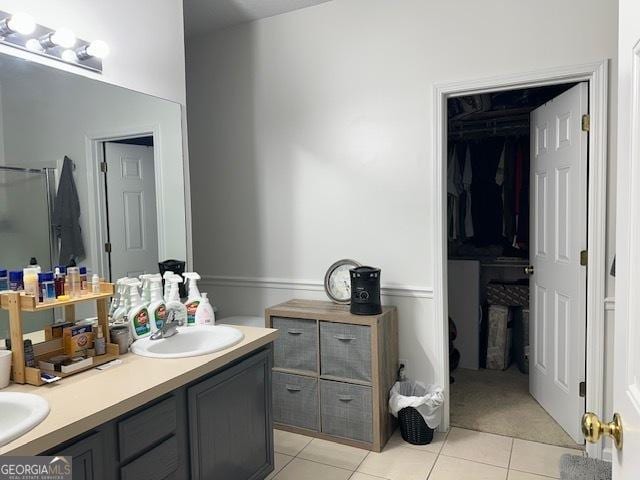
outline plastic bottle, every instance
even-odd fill
[[[150,303],[148,307],[149,314],[151,321],[151,330],[154,332],[162,328],[166,319],[167,308],[162,293],[163,293],[162,284],[162,277],[149,279],[150,287]]]
[[[84,294],[88,292],[88,281],[87,268],[85,267],[79,267],[80,281],[80,286],[81,294]]]
[[[64,281],[65,283],[64,275],[62,274],[59,266],[56,266],[54,270],[54,283],[55,287],[56,297],[58,297],[65,294],[64,289]]]
[[[187,324],[187,307],[180,301],[179,292],[179,283],[183,282],[182,278],[178,275],[173,275],[165,280],[171,283],[169,297],[166,303],[167,314],[172,311],[174,315],[173,320],[186,326]]]
[[[45,303],[54,301],[56,298],[54,278],[54,274],[55,273],[51,272],[38,273],[39,293],[39,301]]]
[[[23,281],[24,289],[26,294],[39,297],[38,286],[38,279],[39,267],[26,267],[23,271]]]
[[[38,270],[38,274],[39,273],[41,272],[41,268],[38,263],[36,257],[31,257],[29,264],[30,269],[31,268],[34,268]]]
[[[188,297],[185,303],[187,310],[187,325],[190,326],[197,324],[195,319],[196,311],[202,299],[202,297],[197,286],[197,280],[201,279],[200,275],[195,272],[186,272],[182,275],[187,279],[188,291]]]
[[[116,281],[116,285],[115,294],[111,302],[109,310],[109,316],[114,318],[116,310],[123,305],[123,298],[127,291],[126,286],[126,282],[130,279],[127,277],[122,277]]]
[[[202,293],[201,300],[196,310],[195,315],[195,320],[197,325],[211,325],[211,326],[215,324],[215,314],[213,308],[208,299],[207,293]]]
[[[9,289],[9,283],[8,274],[6,269],[0,269],[0,291],[10,290]]]
[[[129,297],[131,305],[127,315],[132,335],[135,340],[148,336],[151,332],[151,324],[148,311],[147,306],[141,299],[138,288],[142,285],[138,280],[129,285],[130,293]]]
[[[104,355],[106,352],[106,344],[105,339],[103,333],[103,329],[101,325],[93,327],[94,335],[94,347],[96,356]]]
[[[76,298],[81,295],[81,285],[80,272],[79,268],[74,266],[67,267],[67,272],[68,288],[65,288],[65,293],[71,297]]]
[[[13,291],[19,291],[24,289],[23,280],[23,271],[9,271],[9,289]]]
[[[120,323],[127,322],[127,315],[131,305],[129,297],[129,284],[136,279],[124,278],[119,280],[119,282],[122,281],[121,288],[122,288],[122,292],[120,296],[119,303],[112,317],[114,323]]]
[[[171,283],[168,279],[175,275],[172,271],[165,271],[162,277],[164,280],[164,295],[165,301],[168,301],[169,297],[170,297]]]
[[[98,275],[93,273],[91,283],[91,293],[96,294],[100,293],[100,279]]]

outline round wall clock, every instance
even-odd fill
[[[361,266],[358,262],[348,259],[343,259],[336,262],[330,266],[325,275],[324,285],[327,296],[335,303],[342,304],[349,304],[351,301],[351,288],[350,269]]]

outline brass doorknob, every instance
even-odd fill
[[[603,435],[607,435],[612,438],[617,449],[621,449],[623,442],[623,432],[621,418],[619,414],[615,412],[612,423],[602,423],[597,415],[591,412],[584,413],[582,420],[582,431],[585,439],[591,443],[596,443]]]
[[[524,272],[525,274],[530,276],[534,274],[534,266],[530,265],[525,267],[524,268]]]

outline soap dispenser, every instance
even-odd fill
[[[187,325],[187,307],[180,301],[179,292],[179,283],[183,282],[182,278],[178,275],[173,275],[164,280],[171,283],[169,298],[167,299],[166,304],[167,316],[171,311],[174,314],[173,321],[177,322],[185,326]]]
[[[131,305],[127,315],[132,335],[135,340],[148,336],[151,332],[151,323],[149,319],[149,313],[147,308],[147,304],[142,301],[138,288],[142,285],[138,280],[129,284],[130,293],[129,298]]]
[[[206,292],[203,292],[201,300],[196,310],[195,315],[195,320],[197,325],[208,325],[213,326],[215,323],[215,314],[212,306],[210,303]]]
[[[183,277],[187,279],[188,293],[188,297],[185,303],[187,311],[187,325],[192,326],[196,324],[196,311],[202,299],[202,297],[197,286],[197,280],[201,279],[200,275],[195,272],[184,272]]]
[[[162,278],[149,278],[150,286],[150,303],[148,307],[148,310],[151,321],[151,325],[152,333],[162,328],[166,319],[166,304],[162,295]]]

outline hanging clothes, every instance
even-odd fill
[[[471,189],[472,179],[471,153],[469,147],[466,143],[464,146],[464,163],[462,180],[464,199],[464,211],[462,216],[464,220],[464,238],[472,238],[474,235],[473,225]]]
[[[504,170],[503,193],[503,205],[504,209],[503,214],[504,232],[504,236],[508,245],[513,245],[516,233],[516,214],[515,210],[516,196],[515,186],[516,180],[516,143],[514,139],[509,138],[505,141],[504,154],[505,159]]]
[[[520,181],[517,198],[518,202],[518,220],[516,238],[516,246],[521,249],[527,250],[529,245],[529,232],[530,210],[529,208],[530,192],[529,178],[530,174],[530,150],[529,137],[523,137],[518,143],[517,157],[520,168]]]
[[[459,163],[457,155],[457,147],[454,143],[449,150],[447,166],[447,200],[448,206],[447,210],[448,214],[448,236],[449,240],[457,240],[460,236],[460,195],[462,192],[462,177]]]
[[[471,189],[474,242],[476,246],[484,246],[502,243],[502,235],[503,211],[501,187],[495,181],[504,140],[497,137],[491,137],[471,145],[471,162],[473,175]]]
[[[78,260],[85,258],[85,252],[79,220],[81,212],[77,191],[73,176],[73,164],[71,160],[65,156],[61,173],[53,210],[52,221],[57,236],[60,240],[60,249],[59,262],[66,265],[72,257]]]

